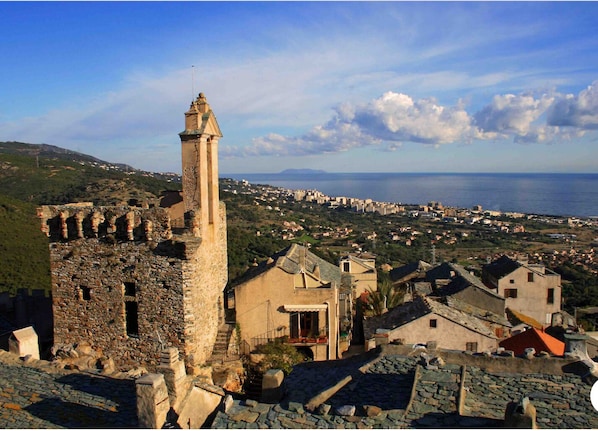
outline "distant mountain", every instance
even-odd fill
[[[113,166],[124,171],[132,171],[137,170],[128,165],[119,163],[112,163],[81,153],[52,145],[44,144],[32,144],[17,142],[0,142],[0,153],[43,157],[64,160],[93,163]]]
[[[303,175],[318,174],[322,174],[327,172],[323,170],[305,169],[287,169],[282,171],[278,174],[284,174]]]

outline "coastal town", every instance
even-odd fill
[[[566,308],[571,289],[555,269],[563,263],[584,269],[595,279],[595,220],[491,212],[479,207],[469,209],[447,208],[437,201],[422,205],[403,205],[323,195],[316,191],[293,191],[217,178],[218,140],[223,134],[205,95],[200,93],[185,113],[185,130],[179,134],[182,152],[182,190],[166,190],[153,202],[134,199],[108,206],[79,201],[38,206],[37,220],[48,246],[52,285],[50,299],[51,318],[39,319],[40,310],[6,296],[1,305],[15,320],[2,319],[5,351],[0,353],[0,426],[30,428],[62,427],[225,428],[342,428],[497,427],[598,428],[598,416],[588,394],[598,378],[598,343],[592,326],[595,307]],[[242,273],[231,279],[228,264],[241,236],[227,233],[232,218],[257,221],[250,240],[287,241],[282,248],[245,264]],[[240,202],[227,200],[227,195],[246,197]],[[348,221],[357,215],[354,228]]]

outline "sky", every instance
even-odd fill
[[[569,172],[598,173],[598,2],[161,2],[0,2],[0,140],[55,145],[148,171],[181,173],[180,133],[184,128],[184,113],[200,91],[206,95],[223,133],[219,146],[219,175],[242,173],[273,173],[292,168],[320,169],[330,172]]]

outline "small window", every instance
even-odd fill
[[[343,262],[343,272],[350,272],[350,262],[346,261],[348,262]]]
[[[436,328],[437,326],[437,319],[430,319],[429,324],[431,329],[432,328]]]
[[[517,298],[517,289],[505,289],[504,293],[504,297],[507,298]]]
[[[514,284],[515,282],[515,280],[514,279],[510,279],[509,282],[510,284]]]
[[[534,282],[534,273],[532,272],[528,272],[527,279],[528,277],[528,282]]]
[[[127,335],[131,337],[135,337],[139,336],[138,319],[138,306],[137,302],[131,301],[125,303],[126,325],[126,331]]]
[[[475,352],[477,352],[478,348],[478,343],[476,342],[467,342],[466,345],[466,351]]]
[[[547,304],[554,304],[554,288],[549,288],[547,294]]]
[[[80,296],[83,300],[87,301],[91,300],[91,288],[84,286],[80,286]]]
[[[127,296],[136,296],[136,286],[134,282],[125,282],[124,285],[124,295]]]

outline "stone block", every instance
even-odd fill
[[[318,413],[321,415],[326,415],[330,412],[331,408],[331,405],[327,404],[321,404],[318,409]]]
[[[204,424],[207,418],[218,408],[222,401],[223,397],[222,395],[204,389],[195,385],[191,390],[181,405],[177,423],[182,429],[201,428]]]
[[[266,372],[263,377],[262,384],[262,390],[261,401],[265,403],[275,403],[279,401],[282,397],[282,385],[284,378],[284,371],[277,369],[271,369]]]
[[[356,407],[353,405],[344,405],[342,406],[341,406],[336,409],[336,413],[341,416],[353,416],[355,415]]]
[[[139,426],[142,428],[161,429],[165,422],[170,408],[168,392],[164,378],[161,374],[146,374],[136,380],[137,412]]]
[[[38,337],[33,327],[31,326],[14,331],[9,339],[9,351],[12,353],[22,357],[29,355],[35,359],[40,359]]]
[[[233,406],[234,404],[234,400],[232,396],[233,395],[228,394],[224,397],[223,402],[223,411],[226,413],[228,413]]]
[[[368,417],[375,417],[379,416],[382,411],[382,409],[380,407],[372,405],[365,405],[364,408],[365,412]]]

